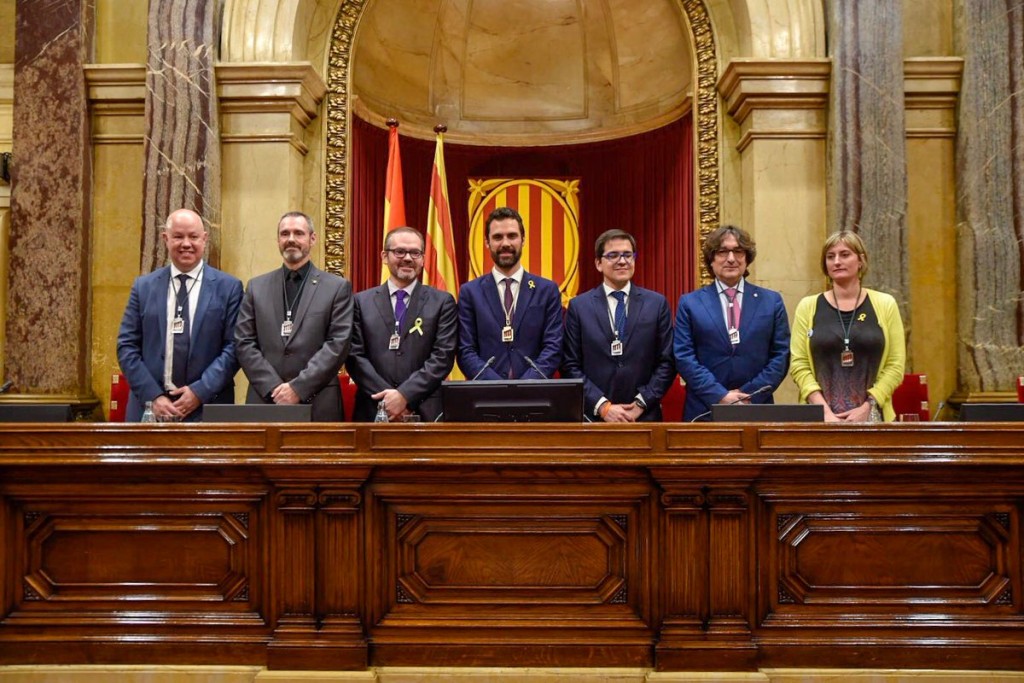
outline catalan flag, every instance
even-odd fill
[[[434,163],[432,171],[428,209],[423,278],[424,283],[451,294],[457,299],[460,282],[457,271],[456,257],[444,161],[443,142],[444,126],[439,126],[434,128],[437,134]],[[450,375],[450,379],[466,379],[456,366]]]
[[[389,127],[388,150],[388,159],[386,173],[383,232],[382,248],[390,231],[397,227],[406,226],[405,205],[398,132],[398,121],[390,118],[387,123]],[[389,275],[388,267],[382,261],[381,268],[381,283],[385,282]]]
[[[436,288],[450,293],[457,298],[459,283],[455,254],[455,250],[444,162],[443,131],[437,133],[434,163],[431,176],[430,195],[428,209],[423,278],[423,282]]]

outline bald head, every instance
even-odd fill
[[[162,236],[172,263],[180,270],[186,272],[193,270],[203,258],[208,235],[201,217],[194,211],[187,209],[178,209],[169,215]]]

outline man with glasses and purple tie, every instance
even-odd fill
[[[357,388],[353,421],[374,421],[381,402],[390,421],[413,419],[433,421],[442,413],[440,386],[454,366],[458,323],[456,303],[451,294],[423,284],[419,281],[424,265],[424,238],[420,232],[410,227],[398,227],[388,233],[381,257],[390,274],[384,284],[356,294],[351,351],[345,365]]]
[[[155,419],[195,421],[201,419],[203,403],[234,403],[234,376],[239,367],[235,352],[234,330],[243,292],[240,280],[206,264],[203,259],[208,233],[200,216],[187,208],[171,212],[162,235],[171,264],[135,279],[117,338],[117,357],[130,388],[125,420],[136,423],[142,417],[144,403],[151,403]]]
[[[790,333],[787,315],[780,293],[753,285],[747,279],[749,266],[756,257],[756,245],[747,232],[735,226],[725,225],[714,230],[706,239],[702,251],[704,263],[715,278],[713,283],[681,297],[675,322],[674,351],[678,371],[687,384],[687,395],[683,417],[684,421],[708,418],[712,404],[752,403],[773,403],[772,394],[788,372]]]
[[[632,235],[617,228],[601,233],[595,244],[595,266],[604,278],[601,285],[572,299],[567,312],[563,346],[562,376],[584,379],[585,414],[593,419],[611,422],[660,421],[662,416],[660,402],[676,377],[672,348],[672,320],[667,300],[659,293],[632,284],[636,260],[636,242]]]

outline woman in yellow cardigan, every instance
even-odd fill
[[[867,256],[863,242],[857,234],[849,231],[841,231],[829,236],[822,249],[821,268],[831,284],[828,291],[802,299],[796,309],[791,338],[791,374],[798,387],[801,402],[824,405],[825,421],[866,422],[895,419],[890,397],[903,380],[905,360],[905,342],[903,325],[896,301],[891,295],[862,287],[862,280],[868,269]]]

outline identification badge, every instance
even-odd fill
[[[175,335],[184,333],[184,320],[180,317],[176,317],[172,322],[172,331]]]
[[[281,336],[288,337],[292,334],[293,330],[293,323],[289,320],[285,320],[281,326]]]
[[[738,345],[740,342],[740,335],[738,329],[733,328],[729,330],[729,340],[732,345]]]
[[[399,349],[400,343],[400,336],[396,333],[391,335],[388,348],[393,351]]]
[[[621,356],[623,353],[623,345],[621,341],[616,339],[611,342],[610,352],[612,356]]]
[[[514,333],[513,329],[511,325],[507,325],[502,328],[501,332],[501,336],[502,342],[509,343],[514,342]]]
[[[854,367],[854,355],[852,351],[848,348],[841,351],[841,367]]]

